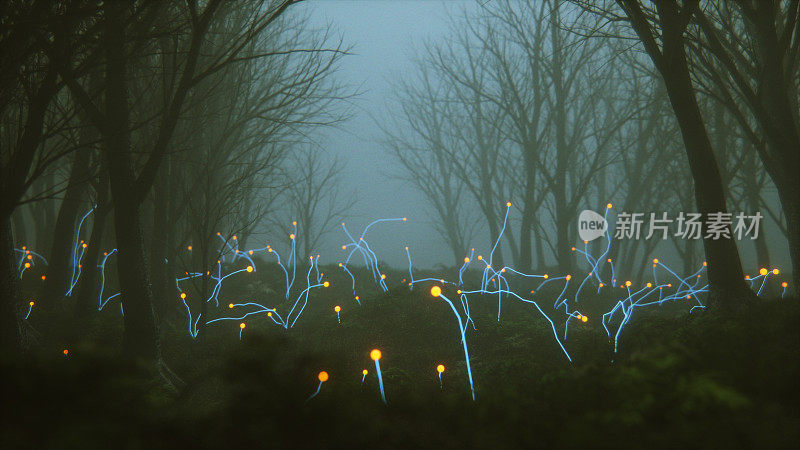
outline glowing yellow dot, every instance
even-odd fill
[[[329,378],[329,376],[327,372],[325,371],[321,371],[318,375],[318,380],[321,382],[326,382]]]
[[[577,249],[574,247],[575,246],[571,247],[571,251],[575,251]]]
[[[330,283],[327,281],[326,280],[323,284],[323,286],[327,288],[328,287],[330,286]]]
[[[438,373],[443,373],[445,369],[444,365],[440,364],[438,365],[437,365],[436,369]]]
[[[294,226],[298,225],[297,224],[297,221],[293,221],[292,224]]]
[[[774,275],[778,275],[780,272],[778,271],[780,270],[776,268],[772,270],[772,272]]]
[[[646,282],[646,287],[649,288],[653,287],[652,286],[652,285],[649,281],[647,284]]]
[[[339,264],[338,262],[338,266],[341,267],[344,265],[340,262]]]
[[[247,325],[243,322],[239,324],[240,328],[240,329],[244,329],[246,326]]]
[[[295,239],[295,236],[292,232],[289,236],[291,240]]]
[[[439,297],[441,295],[442,291],[441,287],[437,286],[433,286],[430,291],[431,295],[435,297]]]
[[[33,255],[32,257],[32,255],[27,255],[27,259],[29,260],[32,260]]]
[[[599,283],[599,287],[603,287],[605,285],[603,283]]]
[[[785,288],[789,285],[788,284],[787,282],[783,282],[781,286]]]
[[[666,286],[671,287],[672,287],[671,283],[670,283]]]
[[[750,279],[750,276],[749,275],[745,275],[745,279],[748,280]]]
[[[46,276],[44,275],[42,275],[41,278],[43,281],[46,280]]]
[[[341,311],[341,307],[337,305],[337,306],[334,307],[334,311],[338,313],[339,312]]]
[[[30,268],[31,266],[31,264],[27,262],[24,265],[25,268]]]
[[[457,290],[457,294],[459,294],[459,295],[463,292],[460,290],[461,289]]]
[[[386,275],[385,274],[381,274],[381,279],[386,279]]]
[[[656,258],[657,259],[653,259],[653,264],[658,264],[659,262],[660,261]]]
[[[548,274],[544,274],[543,277],[544,279],[548,279],[549,277],[549,275]]]
[[[194,250],[193,249],[193,246],[191,245],[190,245],[186,248],[190,251]]]
[[[83,248],[87,248],[88,245],[85,243],[83,243],[82,246]]]
[[[765,268],[761,268],[760,271],[760,275],[762,275],[762,276],[767,274],[768,272],[769,271]]]
[[[707,263],[705,260],[702,265],[705,267],[706,265],[707,267]]]
[[[233,240],[237,240],[238,239],[236,235],[233,235],[232,238]]]
[[[356,301],[357,300],[360,300],[360,297],[359,296],[355,296]]]
[[[253,266],[247,266],[246,271],[249,272],[253,272],[254,269]]]
[[[250,255],[252,255],[255,253],[253,252],[255,251],[252,250],[248,251],[249,256]]]
[[[187,295],[185,295],[187,294],[182,292],[180,295],[180,298],[185,299]]]
[[[691,298],[689,294],[688,296],[687,294],[686,299],[690,299]]]
[[[272,317],[273,312],[272,314],[272,312],[267,312],[267,316],[269,317]]]
[[[30,301],[29,304],[30,306],[34,306],[35,302],[34,301]]]
[[[26,250],[28,248],[26,246],[22,246],[22,250]]]
[[[231,309],[234,308],[234,304],[233,303],[229,303],[228,307]]]
[[[611,260],[613,259],[609,258],[608,257],[607,262],[611,263],[613,261]]]
[[[584,242],[583,240],[584,244],[588,244],[588,240],[584,240]]]
[[[625,286],[629,287],[632,284],[631,281],[626,281],[625,284]]]
[[[567,274],[569,275],[565,275],[567,276],[565,277],[567,281],[571,280],[571,275]]]
[[[511,202],[507,202],[506,205],[508,207],[512,206],[511,205]]]
[[[464,259],[464,263],[466,263],[470,262],[470,258],[469,257],[465,257]]]
[[[582,316],[581,319],[581,321],[585,323],[586,322],[588,321],[588,317],[586,316]]]
[[[613,205],[610,203],[609,203],[606,205],[607,209],[611,209]]]
[[[407,219],[408,218],[404,217],[403,216],[402,221],[407,221]]]
[[[368,370],[367,369],[363,369],[362,371],[362,375],[366,375],[368,374]]]
[[[480,255],[478,255],[477,259],[480,260],[482,260],[482,256]]]
[[[370,358],[375,361],[381,359],[382,355],[381,351],[377,349],[373,349],[370,353]]]
[[[347,249],[346,248],[346,245],[342,245],[341,248],[343,250]]]

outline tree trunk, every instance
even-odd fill
[[[718,306],[732,306],[737,302],[754,297],[753,293],[745,283],[738,249],[734,240],[723,238],[715,240],[705,238],[706,224],[709,213],[720,212],[727,212],[724,188],[717,162],[710,141],[696,98],[686,59],[682,35],[668,30],[669,25],[665,22],[664,41],[664,60],[659,69],[664,79],[668,95],[680,128],[695,188],[695,198],[699,212],[703,215],[703,244],[705,250],[710,288],[710,302]]]
[[[19,300],[18,277],[14,255],[13,235],[11,229],[10,212],[4,212],[0,222],[0,294],[0,342],[0,351],[5,355],[14,355],[20,351],[21,345],[16,308]]]
[[[131,143],[125,48],[124,4],[113,2],[104,3],[106,14],[106,128],[104,154],[108,165],[114,209],[114,220],[118,253],[117,265],[124,315],[123,354],[130,358],[142,358],[154,363],[160,359],[160,351],[152,306],[152,294],[147,262],[145,256],[140,213],[142,193],[136,192],[134,169],[131,159]]]

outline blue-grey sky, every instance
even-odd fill
[[[318,0],[297,5],[306,9],[314,26],[331,24],[334,30],[342,35],[346,45],[352,45],[352,54],[343,59],[338,75],[348,82],[360,86],[362,93],[355,102],[354,116],[336,129],[326,130],[322,142],[328,151],[343,158],[347,162],[344,189],[357,191],[358,201],[347,222],[351,232],[360,230],[369,221],[380,218],[407,217],[408,222],[383,224],[370,230],[370,244],[374,246],[380,259],[396,267],[407,265],[404,246],[408,245],[412,251],[416,266],[430,267],[439,262],[447,261],[448,252],[432,228],[421,195],[401,181],[385,176],[399,173],[397,165],[380,146],[381,131],[372,117],[386,117],[393,82],[410,73],[415,48],[420,49],[425,40],[445,37],[449,24],[449,16],[467,8],[474,8],[478,5],[472,1],[409,0],[405,1],[391,0]],[[337,258],[344,235],[337,228],[326,239],[326,244],[320,249],[324,261],[332,262],[331,251]]]

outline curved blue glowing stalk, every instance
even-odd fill
[[[493,255],[499,243],[506,228],[510,210],[510,203],[507,203],[507,208],[503,223],[502,229],[500,231],[492,249],[489,256],[489,265],[491,265],[493,261]]]
[[[461,335],[461,340],[463,347],[467,370],[468,380],[470,385],[472,400],[475,401],[476,399],[469,357],[469,353],[465,333],[465,328],[466,328],[458,311],[450,300],[442,293],[438,296],[446,301],[457,318],[459,326],[459,331]]]
[[[85,220],[95,209],[98,205],[94,205],[88,212],[83,215],[76,228],[75,231],[71,256],[71,265],[72,271],[70,279],[70,284],[65,295],[69,297],[71,294],[80,277],[81,272],[80,261],[84,253],[85,249],[84,247],[80,245],[80,231]],[[78,248],[80,247],[82,252],[78,256]]]
[[[319,381],[319,383],[315,392],[309,396],[306,400],[306,402],[310,401],[313,398],[320,392],[322,384],[324,383],[323,381]]]
[[[374,361],[376,369],[377,377],[381,399],[384,404],[388,404],[387,403],[384,390],[381,371],[380,367],[379,358],[378,359],[374,359]]]
[[[29,317],[32,311],[33,306],[34,306],[33,302],[29,302],[29,306],[27,312],[24,317],[23,320],[28,320]]]
[[[474,248],[471,248],[469,255],[466,257],[464,263],[461,267],[458,274],[458,284],[459,286],[463,285],[463,281],[462,276],[464,272],[467,268],[472,260],[474,252]]]
[[[114,296],[109,297],[106,301],[103,301],[103,296],[105,285],[105,266],[107,261],[109,257],[118,250],[115,248],[110,251],[111,252],[106,252],[98,267],[100,271],[101,282],[100,287],[98,294],[98,311],[102,310],[107,301],[114,297]]]
[[[440,390],[443,390],[442,376],[442,372],[438,372],[437,370],[440,387]]]

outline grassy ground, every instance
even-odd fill
[[[573,322],[565,344],[574,362],[570,363],[554,339],[550,325],[532,307],[506,300],[498,323],[496,297],[471,298],[471,313],[477,328],[467,334],[478,402],[471,402],[457,323],[448,306],[431,297],[424,286],[409,292],[398,273],[389,275],[390,293],[377,293],[374,288],[360,287],[363,306],[355,305],[347,280],[331,275],[332,287],[312,293],[311,302],[294,328],[287,332],[261,317],[249,319],[241,341],[237,321],[209,328],[194,342],[186,334],[185,319],[178,315],[162,324],[162,349],[165,361],[187,384],[179,393],[166,388],[149,370],[120,360],[117,355],[122,325],[118,307],[110,307],[88,319],[75,320],[64,308],[35,310],[26,328],[31,347],[23,358],[1,360],[5,380],[1,448],[164,448],[168,447],[385,448],[403,447],[474,448],[518,447],[523,448],[585,447],[594,448],[796,448],[800,442],[800,310],[796,299],[766,300],[732,316],[703,312],[688,314],[685,305],[673,305],[637,313],[622,335],[619,355],[615,355],[599,319],[614,299],[602,296],[586,299],[580,310],[591,319],[586,323]],[[226,302],[247,299],[282,306],[276,276],[263,269],[255,281],[226,285],[220,298]],[[367,353],[379,347],[388,407],[380,402],[374,366]],[[315,390],[320,369],[331,374],[318,396],[306,404],[305,399]],[[435,371],[437,363],[446,365],[441,390]],[[333,305],[342,305],[341,324],[337,323]],[[543,310],[552,311],[552,297],[544,297]],[[362,386],[360,370],[370,370]]]

